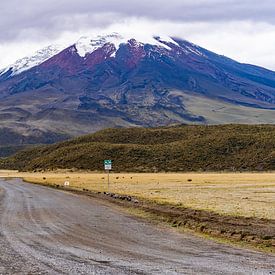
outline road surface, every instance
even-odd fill
[[[99,200],[52,189],[46,187],[24,183],[19,179],[7,180],[0,180],[0,274],[159,274],[275,274],[275,257],[251,251],[234,248],[190,235],[177,233],[172,230],[159,226],[158,227],[134,217],[129,216],[110,204]]]

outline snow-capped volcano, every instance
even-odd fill
[[[6,140],[15,130],[18,135],[17,143],[24,142],[52,142],[69,136],[89,133],[107,127],[142,126],[148,127],[181,123],[205,124],[210,123],[274,123],[275,111],[275,73],[255,66],[243,64],[216,54],[189,42],[175,37],[126,35],[114,33],[107,35],[82,37],[65,45],[44,48],[32,56],[20,59],[12,65],[0,71],[0,123],[0,141],[2,129]]]
[[[172,50],[171,45],[181,48],[187,53],[192,53],[201,54],[198,49],[196,45],[190,43],[190,45],[183,47],[178,44],[175,39],[168,36],[150,36],[138,38],[127,36],[123,36],[117,33],[112,33],[112,34],[92,36],[91,37],[85,36],[82,37],[75,43],[70,44],[75,47],[76,51],[80,57],[84,58],[88,55],[108,44],[114,47],[114,50],[110,56],[115,57],[116,53],[119,49],[120,45],[129,43],[129,41],[134,40],[136,43],[135,47],[142,46],[142,47],[146,44],[151,45],[168,50]],[[8,66],[0,71],[0,76],[7,74],[7,77],[12,77],[41,64],[59,53],[67,47],[64,45],[51,45],[38,51],[33,55],[25,57],[16,61],[15,63]]]

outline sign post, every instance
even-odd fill
[[[110,184],[109,175],[110,171],[112,168],[112,160],[104,160],[104,168],[106,172],[107,170],[108,184],[108,192],[109,190]]]

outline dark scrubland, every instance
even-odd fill
[[[104,130],[67,141],[45,146],[41,146],[21,151],[11,157],[0,160],[1,169],[37,170],[67,169],[102,170],[103,159],[113,159],[113,168],[115,172],[173,172],[196,171],[266,171],[275,169],[275,126],[271,125],[216,125],[212,126],[183,125],[179,126],[152,128],[116,128]]]

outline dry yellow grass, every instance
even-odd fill
[[[227,215],[255,217],[275,219],[275,173],[146,173],[142,174],[130,173],[109,174],[110,175],[111,184],[110,187],[110,192],[131,195],[156,201],[159,203],[170,203],[192,208],[208,210]],[[76,188],[82,190],[83,188],[95,191],[107,191],[107,175],[103,173],[95,173],[79,172],[75,173],[62,171],[49,173],[20,173],[9,171],[0,171],[0,177],[21,177],[28,181],[39,183],[56,184],[63,184],[65,180],[70,182],[70,187]]]

